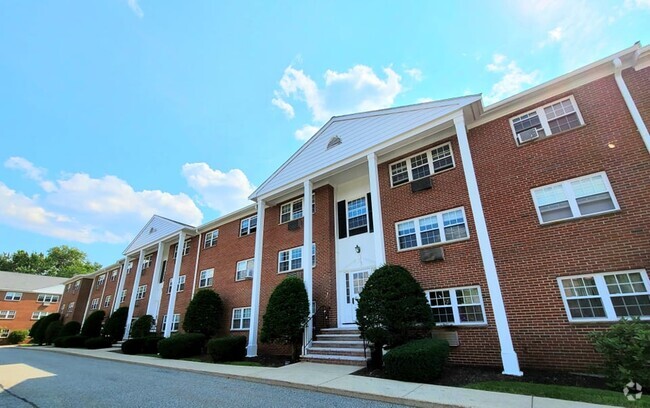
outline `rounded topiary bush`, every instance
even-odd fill
[[[112,340],[108,337],[104,337],[100,336],[98,337],[88,338],[84,343],[85,348],[89,349],[93,349],[110,348],[112,345]]]
[[[132,338],[125,341],[121,344],[121,349],[123,354],[133,355],[140,354],[144,353],[144,344],[145,338],[139,337],[141,338]]]
[[[164,339],[164,337],[154,336],[144,337],[143,349],[142,352],[144,354],[157,354],[158,352],[158,342]]]
[[[202,333],[208,338],[216,334],[220,327],[223,308],[223,302],[217,293],[209,289],[203,289],[196,292],[189,305],[186,311],[183,322],[183,328],[186,333]]]
[[[11,344],[18,344],[23,343],[26,339],[30,331],[26,330],[15,330],[11,332],[10,332],[7,338],[7,341]]]
[[[99,337],[101,333],[102,328],[102,324],[105,316],[105,312],[101,310],[97,310],[89,315],[85,320],[81,330],[81,335],[88,337]]]
[[[49,323],[45,331],[45,336],[44,340],[45,344],[52,344],[56,338],[60,337],[61,332],[64,325],[58,320]]]
[[[207,345],[208,353],[214,362],[235,361],[239,361],[244,359],[246,355],[247,338],[244,336],[227,336],[229,337],[216,338],[209,341]]]
[[[110,317],[106,321],[103,330],[103,334],[110,337],[115,342],[123,339],[125,333],[125,329],[128,317],[128,307],[120,307],[110,315]]]
[[[36,322],[32,328],[30,334],[33,343],[41,345],[45,342],[46,330],[50,323],[56,321],[60,320],[61,316],[59,313],[54,313],[43,317]]]
[[[140,317],[134,322],[130,331],[130,338],[137,338],[146,337],[151,335],[151,330],[154,320],[153,316],[149,315],[145,315]]]
[[[402,381],[429,383],[440,377],[449,354],[449,345],[447,341],[438,339],[430,339],[424,339],[416,340],[390,350],[384,357],[385,373],[389,378]]]
[[[60,337],[59,344],[61,345],[56,347],[71,348],[85,348],[85,342],[88,338],[87,336],[79,335],[74,336]],[[55,347],[57,342],[55,340]]]
[[[168,359],[176,359],[190,357],[201,354],[206,339],[205,335],[198,333],[187,333],[183,334],[177,334],[171,337],[158,341],[158,352],[161,357]]]
[[[78,335],[80,333],[81,327],[81,323],[74,321],[70,321],[64,325],[60,333],[60,336],[63,337]]]

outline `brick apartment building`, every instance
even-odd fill
[[[0,344],[4,344],[11,331],[30,329],[34,322],[42,317],[59,310],[59,305],[63,292],[65,278],[61,278],[11,272],[0,271]]]
[[[248,354],[285,353],[286,349],[258,344],[258,331],[272,290],[288,274],[303,277],[315,313],[325,318],[309,322],[322,328],[355,329],[356,300],[372,270],[386,263],[405,265],[425,290],[438,326],[433,334],[450,340],[452,363],[501,366],[506,374],[521,375],[521,367],[583,369],[598,361],[586,334],[607,329],[612,322],[631,315],[650,320],[650,206],[650,47],[637,45],[490,106],[483,107],[481,95],[476,95],[332,118],[250,196],[255,204],[195,228],[155,215],[124,252],[125,259],[107,269],[116,270],[117,284],[101,288],[100,307],[110,295],[113,308],[130,305],[130,320],[146,313],[156,317],[157,328],[167,336],[180,329],[184,311],[196,290],[206,287],[218,292],[226,304],[225,333],[244,334],[249,338]],[[319,356],[307,329],[305,357],[346,360],[346,355]],[[98,297],[97,281],[93,280],[90,301]]]

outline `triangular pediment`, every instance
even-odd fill
[[[154,215],[142,229],[129,245],[122,253],[126,255],[147,247],[171,235],[187,229],[194,230],[195,227],[156,215]]]

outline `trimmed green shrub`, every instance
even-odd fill
[[[58,313],[54,313],[47,316],[42,317],[37,323],[38,325],[33,326],[33,334],[31,334],[33,343],[41,345],[45,342],[45,337],[47,328],[51,322],[60,320],[61,315]]]
[[[28,334],[31,338],[31,342],[33,343],[37,342],[35,340],[36,334],[38,331],[44,317],[42,317],[34,323],[30,329]]]
[[[158,352],[158,342],[164,339],[164,337],[154,336],[144,337],[144,341],[142,353],[145,354],[157,354]]]
[[[216,338],[209,341],[207,345],[208,353],[214,362],[233,361],[239,361],[244,359],[246,355],[247,338],[244,336],[227,336],[229,337]]]
[[[80,333],[81,327],[81,323],[74,321],[70,321],[64,325],[60,333],[60,336],[63,337],[78,335]]]
[[[359,297],[357,313],[356,317],[362,337],[368,340],[371,344],[371,366],[375,368],[381,368],[384,345],[392,348],[401,345],[412,339],[422,337],[427,334],[434,324],[431,308],[421,286],[413,277],[407,269],[396,265],[385,265],[374,271],[368,279]]]
[[[168,359],[177,359],[195,356],[201,354],[206,339],[205,335],[198,333],[186,333],[182,334],[177,334],[171,337],[158,341],[158,352],[161,357]]]
[[[109,336],[115,342],[123,339],[125,333],[125,329],[128,317],[128,307],[120,307],[111,314],[104,324],[103,333],[105,336]]]
[[[392,349],[384,356],[385,369],[385,373],[389,378],[402,381],[429,383],[440,377],[449,354],[449,344],[444,340],[428,338],[430,339],[424,339],[416,340]]]
[[[100,336],[103,322],[105,316],[105,312],[101,310],[97,310],[89,315],[85,320],[82,327],[81,332],[81,336],[92,337],[96,337]]]
[[[52,344],[56,338],[60,337],[61,332],[64,325],[58,320],[49,323],[45,331],[45,336],[44,340],[45,344]]]
[[[151,329],[154,320],[153,316],[149,315],[144,315],[139,318],[134,322],[130,331],[130,337],[135,338],[146,337],[151,335]]]
[[[112,340],[108,337],[104,337],[100,336],[98,337],[88,338],[84,343],[85,348],[90,349],[95,349],[108,348],[112,346]]]
[[[144,349],[144,342],[145,338],[139,337],[141,338],[132,338],[125,341],[121,344],[121,349],[123,354],[127,354],[131,355],[142,354]]]
[[[203,289],[196,292],[187,308],[182,325],[185,332],[190,333],[202,333],[208,338],[216,334],[220,328],[223,309],[223,302],[217,293],[210,289]]]
[[[292,347],[292,360],[297,361],[299,357],[302,340],[303,329],[308,319],[309,313],[309,303],[307,293],[303,281],[296,277],[287,277],[275,288],[270,297],[264,317],[260,338],[263,343],[274,342],[284,344],[290,344]]]
[[[89,338],[82,335],[76,335],[74,336],[60,337],[55,340],[55,346],[65,348],[85,348],[85,341]]]
[[[30,331],[26,330],[15,330],[11,332],[10,332],[7,338],[7,341],[11,344],[19,344],[25,341]]]
[[[596,350],[603,355],[605,372],[609,385],[615,389],[620,389],[631,381],[643,385],[650,384],[650,325],[637,318],[632,319],[623,319],[619,322],[611,326],[609,330],[602,332],[591,333],[590,338]]]

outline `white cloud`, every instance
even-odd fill
[[[483,97],[483,101],[487,105],[491,104],[520,92],[525,88],[539,83],[540,79],[540,74],[538,70],[527,72],[520,68],[516,62],[507,58],[506,56],[499,54],[494,54],[492,63],[488,64],[486,68],[489,72],[502,73],[501,79],[493,85],[489,93]]]
[[[286,115],[289,119],[293,118],[295,116],[295,112],[293,106],[288,103],[281,98],[276,96],[277,97],[272,99],[272,104],[281,109]]]
[[[231,212],[251,203],[248,198],[255,188],[250,182],[244,172],[239,169],[232,169],[225,173],[217,169],[212,169],[207,163],[185,163],[182,168],[182,174],[186,178],[188,185],[198,193],[202,202],[206,205],[218,211],[222,214]]]
[[[629,9],[650,9],[650,0],[625,0],[625,6]]]
[[[99,178],[95,178],[83,173],[74,173],[54,181],[44,180],[45,169],[38,168],[24,158],[16,157],[5,162],[5,166],[23,171],[32,179],[42,185],[47,182],[44,195],[29,197],[0,183],[0,223],[48,236],[86,243],[100,242],[115,243],[127,243],[137,229],[145,223],[152,215],[156,214],[197,226],[202,222],[203,214],[190,197],[183,193],[174,194],[157,190],[145,190],[137,191],[125,181],[110,175]]]
[[[406,68],[405,73],[418,82],[423,80],[423,74],[421,70],[417,68],[410,68],[412,69],[407,69]]]
[[[302,70],[297,69],[292,66],[287,67],[279,83],[280,87],[275,99],[280,95],[305,103],[311,113],[313,121],[319,124],[324,122],[333,116],[361,111],[380,109],[392,106],[396,97],[404,90],[401,84],[402,77],[390,68],[383,68],[384,78],[379,77],[372,68],[364,65],[357,65],[343,72],[339,72],[332,70],[327,70],[324,75],[324,85],[320,86],[308,75]]]
[[[312,137],[319,129],[320,128],[315,126],[309,125],[304,125],[303,127],[295,131],[295,138],[300,141],[305,141]]]
[[[435,101],[434,100],[433,98],[426,97],[422,97],[424,98],[418,98],[416,101],[416,103],[423,103]]]
[[[554,42],[557,42],[561,40],[563,36],[563,31],[562,27],[558,26],[548,32],[548,39]]]
[[[137,17],[141,18],[145,15],[144,14],[141,8],[138,3],[138,0],[126,0],[128,1],[128,5]]]

